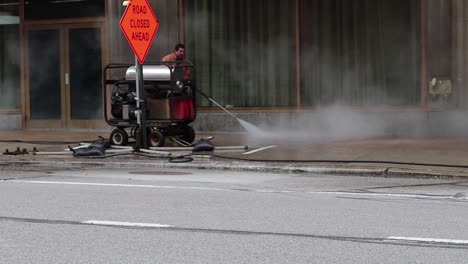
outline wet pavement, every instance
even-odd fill
[[[196,141],[210,136],[214,137],[211,141],[215,147],[214,152],[201,152],[193,153],[189,150],[164,149],[160,151],[169,152],[171,157],[186,155],[184,159],[172,159],[168,156],[161,156],[153,153],[105,152],[109,157],[81,158],[72,156],[67,150],[68,146],[77,147],[80,142],[92,142],[109,137],[110,131],[66,130],[0,130],[0,161],[2,165],[40,164],[44,166],[89,166],[160,167],[247,170],[295,173],[302,172],[316,174],[341,174],[384,176],[459,177],[468,176],[468,137],[448,138],[407,138],[403,139],[385,138],[334,140],[321,141],[304,139],[270,138],[252,137],[245,133],[198,133]],[[173,142],[167,142],[166,147],[181,147]],[[240,149],[222,149],[227,146],[232,147],[240,147]]]

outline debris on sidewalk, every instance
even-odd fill
[[[7,155],[14,155],[14,156],[18,155],[22,155],[29,154],[29,153],[26,148],[24,148],[21,150],[20,151],[20,147],[17,147],[16,151],[10,152],[9,149],[6,149],[4,153],[2,154]]]

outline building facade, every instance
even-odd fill
[[[292,120],[308,114],[316,115],[328,108],[337,106],[373,116],[386,115],[406,115],[445,120],[444,113],[463,115],[468,105],[467,68],[467,33],[468,3],[462,0],[230,0],[148,0],[158,18],[160,26],[146,61],[159,61],[163,55],[172,52],[176,43],[185,43],[189,60],[195,65],[198,88],[234,112],[258,122],[274,122],[277,115]],[[0,129],[40,128],[79,129],[98,129],[107,127],[103,117],[102,69],[109,63],[133,63],[134,56],[119,27],[119,21],[124,11],[123,1],[107,0],[0,0]],[[227,130],[235,126],[208,100],[201,98],[198,102],[199,115],[195,125],[204,130]]]

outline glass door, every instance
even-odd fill
[[[102,83],[102,36],[100,28],[92,27],[77,27],[75,28],[68,28],[66,40],[67,54],[66,58],[68,59],[67,64],[66,83],[69,89],[67,97],[69,100],[67,119],[70,127],[85,128],[95,128],[104,123],[103,116]]]
[[[63,118],[64,111],[62,101],[63,101],[62,94],[63,81],[61,78],[62,67],[61,58],[62,49],[61,48],[61,32],[57,29],[40,29],[38,30],[30,31],[27,38],[27,65],[26,70],[28,77],[26,81],[28,89],[28,102],[27,107],[28,113],[27,117],[29,126],[36,127],[63,127],[65,124]]]
[[[27,47],[26,51],[27,65],[26,69],[27,124],[27,128],[93,128],[104,127],[101,80],[103,58],[102,57],[102,31],[100,26],[81,24],[74,25],[44,26],[36,26],[27,30]]]

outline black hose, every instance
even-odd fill
[[[192,155],[182,155],[178,156],[172,157],[169,158],[169,162],[174,163],[182,163],[189,162],[193,161],[193,159]]]
[[[135,156],[139,156],[158,159],[165,159],[168,157],[159,156],[148,154],[137,152],[132,152],[130,153],[124,153],[108,154],[100,156],[82,156],[74,155],[74,157],[85,159],[105,159],[113,157],[122,156],[130,156],[128,155]],[[168,161],[172,163],[182,163],[194,161],[192,155],[181,155],[179,156],[170,157],[169,156]]]
[[[254,159],[249,159],[241,158],[229,157],[218,155],[213,154],[212,156],[217,158],[224,159],[241,161],[254,162],[265,162],[288,163],[345,163],[368,164],[385,164],[400,165],[423,166],[443,167],[452,168],[468,168],[468,165],[439,164],[424,163],[406,162],[388,161],[366,160],[276,160]]]
[[[86,159],[103,159],[120,156],[130,156],[128,155],[135,156],[139,156],[152,158],[156,158],[163,159],[167,157],[165,157],[157,156],[143,153],[135,152],[130,152],[128,153],[122,153],[108,154],[100,156],[74,156],[74,157]]]

